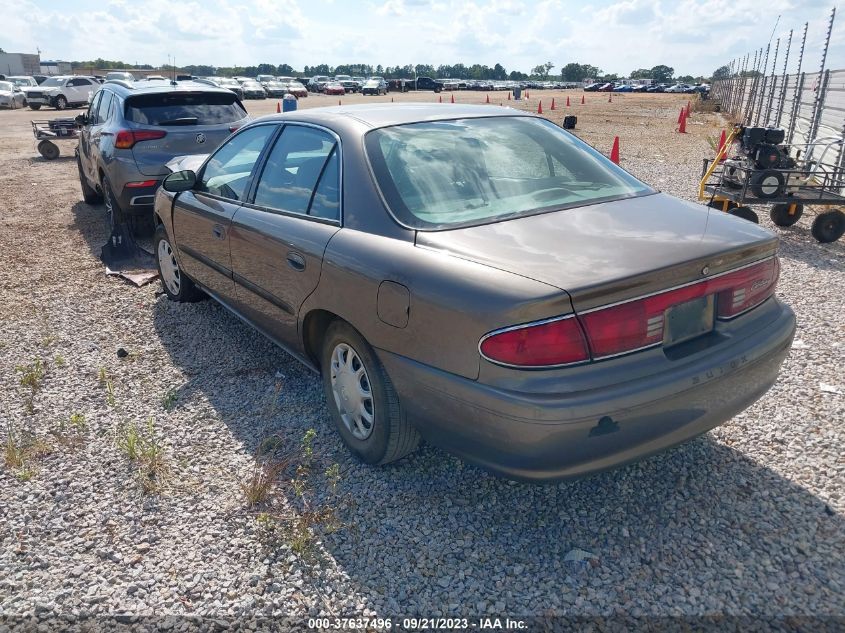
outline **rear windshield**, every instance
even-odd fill
[[[612,163],[597,151],[549,121],[532,117],[491,117],[417,123],[377,129],[366,135],[366,147],[380,188],[391,210],[404,225],[420,229],[438,229],[485,223],[537,213],[653,193],[652,189]]]
[[[246,111],[240,106],[234,93],[179,93],[150,94],[138,95],[127,99],[125,113],[127,120],[141,124],[161,126],[182,125],[209,125],[231,123],[246,117]]]

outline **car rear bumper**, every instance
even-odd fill
[[[403,408],[425,439],[473,463],[510,478],[525,480],[555,480],[582,476],[631,462],[687,441],[730,419],[756,401],[774,384],[795,332],[795,317],[790,308],[773,300],[767,325],[750,335],[706,356],[707,363],[688,363],[680,369],[643,377],[629,376],[624,382],[603,388],[556,394],[497,388],[451,374],[381,350],[380,356],[400,396]]]
[[[157,181],[155,185],[143,187],[134,187],[124,186],[118,197],[118,203],[123,211],[131,215],[139,215],[152,214],[155,199],[155,195],[160,185],[160,181]]]

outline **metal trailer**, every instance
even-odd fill
[[[756,223],[758,219],[756,212],[747,205],[771,205],[770,218],[776,226],[787,227],[797,223],[807,206],[822,207],[827,210],[817,212],[811,228],[812,234],[817,241],[824,243],[836,241],[845,233],[845,212],[830,207],[845,207],[845,196],[841,193],[845,185],[845,169],[840,165],[825,164],[825,158],[833,148],[843,146],[843,137],[816,138],[811,143],[790,146],[802,158],[793,169],[760,169],[726,159],[727,154],[741,127],[736,126],[714,158],[704,158],[698,198],[710,206]]]
[[[38,152],[47,160],[53,160],[59,157],[60,153],[59,147],[54,141],[67,140],[74,140],[78,139],[78,127],[74,118],[58,118],[50,120],[31,120],[31,124],[34,137],[38,141],[37,148]]]

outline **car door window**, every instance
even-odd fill
[[[94,124],[96,120],[98,108],[104,92],[101,91],[96,94],[88,110],[88,120],[90,124]]]
[[[340,190],[338,150],[336,146],[331,153],[316,188],[308,213],[312,216],[332,220],[340,220]]]
[[[287,125],[269,154],[256,189],[254,204],[292,213],[307,214],[318,183],[330,158],[334,154],[336,142],[334,138],[324,131],[304,126]],[[326,181],[324,196],[332,196],[330,177]],[[329,208],[322,205],[321,212],[329,212]]]
[[[105,91],[99,103],[96,118],[93,124],[103,124],[108,118],[109,111],[113,97],[112,93]]]
[[[258,125],[244,130],[220,147],[205,166],[196,190],[232,200],[239,201],[243,199],[251,173],[267,141],[277,128],[275,125]]]

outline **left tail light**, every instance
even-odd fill
[[[164,138],[168,133],[162,130],[119,130],[115,136],[115,148],[124,149],[131,149],[136,143],[149,140],[154,140]]]
[[[483,356],[496,363],[521,367],[544,367],[588,361],[590,357],[584,333],[576,318],[572,316],[522,326],[518,326],[489,334],[480,341],[479,349]]]

